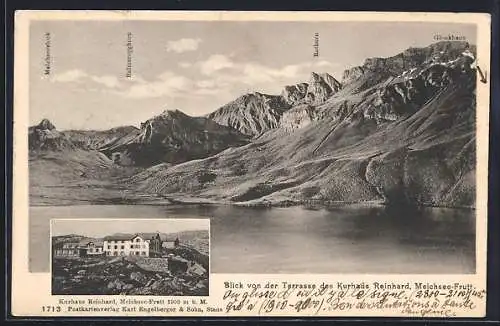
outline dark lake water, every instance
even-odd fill
[[[311,209],[300,207],[274,208],[250,208],[230,206],[163,206],[141,205],[91,205],[87,206],[30,207],[30,271],[35,272],[49,272],[49,221],[53,218],[126,218],[144,219],[151,218],[195,218],[206,217],[211,219],[211,271],[217,273],[412,273],[447,273],[454,274],[475,272],[475,211],[462,209],[428,208],[419,210],[405,209],[389,209],[385,207],[352,207]]]

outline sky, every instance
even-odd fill
[[[343,70],[362,64],[367,57],[386,57],[395,55],[410,47],[425,46],[435,42],[433,38],[436,34],[465,36],[470,43],[476,44],[475,25],[431,23],[337,22],[191,21],[36,21],[30,25],[30,126],[45,118],[49,119],[59,129],[105,129],[125,125],[138,125],[146,120],[168,109],[178,109],[192,116],[204,116],[245,93],[257,91],[269,94],[279,94],[284,86],[308,81],[311,72],[328,72],[341,82]],[[133,49],[131,56],[132,77],[127,79],[127,33],[132,35],[131,42]],[[44,75],[46,52],[46,33],[50,33],[50,75]],[[314,58],[314,33],[319,33],[319,56]]]
[[[152,232],[169,233],[175,233],[192,230],[209,230],[209,219],[156,219],[122,220],[104,219],[106,220],[90,219],[79,220],[77,219],[58,219],[52,221],[52,225],[51,232],[53,236],[74,234],[98,238],[117,233],[148,233]]]

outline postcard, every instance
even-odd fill
[[[486,310],[487,185],[490,48],[490,15],[476,13],[145,11],[18,11],[15,19],[13,233],[12,314],[16,316],[222,316],[484,317]]]

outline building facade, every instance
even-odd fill
[[[103,242],[97,242],[91,241],[87,243],[80,247],[80,255],[83,256],[99,256],[104,254]]]
[[[79,243],[77,242],[66,242],[62,243],[59,243],[55,245],[54,244],[54,249],[53,253],[55,257],[78,257],[80,256],[79,247]]]
[[[56,257],[77,257],[98,256],[104,254],[103,246],[102,242],[96,241],[87,241],[80,242],[68,242],[58,243],[54,245],[53,250],[53,255]]]
[[[103,250],[106,256],[125,256],[134,255],[138,256],[149,257],[149,244],[150,240],[144,238],[139,235],[129,236],[131,235],[116,235],[114,236],[108,236],[104,238]]]

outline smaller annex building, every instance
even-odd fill
[[[56,244],[53,247],[53,255],[56,257],[80,257],[79,244],[78,242],[61,242]]]
[[[104,255],[103,245],[103,241],[96,239],[85,239],[78,242],[73,241],[67,242],[62,242],[58,243],[53,246],[53,255],[56,257],[65,257],[69,258],[74,257],[83,257]]]
[[[99,240],[94,240],[92,241],[86,241],[82,243],[80,243],[79,252],[80,250],[80,256],[91,256],[89,257],[95,256],[99,256],[104,254],[103,245],[103,241]]]

